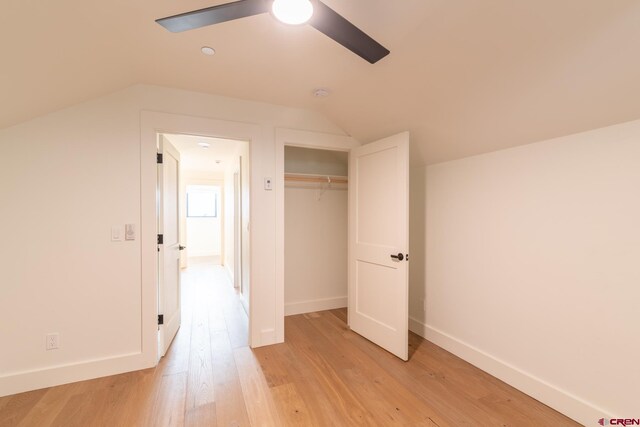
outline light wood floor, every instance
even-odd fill
[[[183,324],[170,349],[157,368],[71,384],[0,398],[0,426],[341,426],[345,425],[454,426],[567,426],[578,424],[432,344],[414,335],[410,336],[411,360],[404,363],[349,330],[346,325],[346,309],[286,317],[286,343],[252,350],[247,347],[247,318],[221,267],[195,263],[183,275]]]

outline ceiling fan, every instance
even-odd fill
[[[388,55],[390,51],[377,42],[353,24],[319,0],[241,0],[158,19],[156,22],[172,32],[180,32],[264,13],[271,12],[279,20],[285,23],[295,25],[307,23],[372,64]]]

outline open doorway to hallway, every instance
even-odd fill
[[[185,244],[184,255],[181,259],[181,268],[185,268],[192,262],[205,262],[217,265],[222,265],[222,240],[223,234],[222,221],[223,213],[221,208],[223,183],[217,180],[207,180],[199,179],[195,180],[187,175],[182,181],[183,195],[180,199],[180,204],[186,205],[179,210],[186,212],[185,216],[181,215],[181,222],[185,222],[184,227]],[[189,172],[185,171],[184,176]]]
[[[180,134],[160,134],[158,143],[162,161],[158,177],[159,222],[158,229],[164,232],[159,249],[159,313],[163,314],[159,328],[160,356],[165,354],[173,338],[190,335],[193,314],[204,307],[219,313],[203,314],[219,326],[224,323],[227,330],[233,332],[234,345],[248,345],[249,281],[249,215],[248,142]],[[178,249],[171,253],[172,246]],[[216,306],[211,299],[217,299]]]

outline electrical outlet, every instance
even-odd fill
[[[269,177],[265,177],[264,180],[264,189],[270,191],[273,189],[273,183],[271,178]]]
[[[46,335],[46,350],[51,350],[58,349],[59,347],[59,333],[51,333]]]

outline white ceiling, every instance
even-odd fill
[[[222,177],[227,166],[233,163],[234,159],[237,158],[239,150],[238,144],[243,143],[238,141],[223,139],[197,136],[173,134],[163,134],[180,153],[181,171],[189,173],[201,173],[210,176]],[[204,149],[197,144],[201,142],[205,142],[210,144],[209,148]]]
[[[178,34],[169,33],[154,22],[156,18],[226,2],[218,0],[116,0],[102,1],[60,0],[53,2],[5,0],[0,11],[0,95],[0,128],[137,83],[155,84],[311,109],[322,113],[363,143],[403,130],[412,131],[413,163],[431,163],[531,142],[640,118],[640,0],[400,0],[324,0],[328,4],[390,49],[392,54],[373,66],[308,26],[287,27],[266,14]],[[310,96],[314,87],[329,87],[333,95],[322,100]],[[217,54],[210,58],[199,53],[202,45],[215,47]]]

